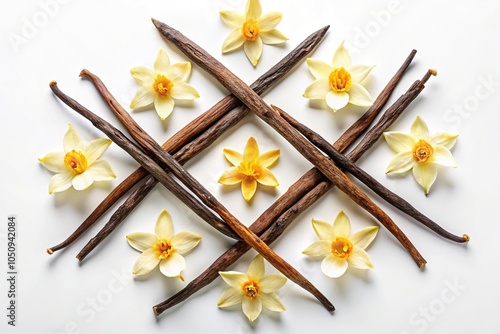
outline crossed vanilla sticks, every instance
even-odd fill
[[[262,243],[260,239],[253,239],[255,235],[249,233],[243,226],[243,228],[239,225],[234,217],[218,203],[214,199],[211,195],[202,188],[203,187],[199,188],[199,185],[196,180],[190,178],[186,171],[182,169],[179,164],[176,164],[176,161],[172,159],[168,154],[161,153],[159,152],[163,152],[158,144],[154,143],[152,139],[147,136],[130,117],[128,113],[123,110],[110,95],[97,77],[93,76],[89,71],[83,71],[82,74],[90,78],[94,83],[113,110],[116,113],[123,118],[122,121],[127,127],[135,139],[142,144],[143,147],[147,148],[150,154],[158,156],[160,154],[159,158],[168,166],[174,169],[173,171],[179,178],[183,182],[187,183],[190,188],[201,198],[204,203],[225,218],[228,223],[244,238],[248,243],[252,245],[259,251],[263,253],[264,257],[269,256],[268,261],[274,264],[279,269],[284,269],[287,273],[283,272],[293,280],[307,289],[311,292],[316,295],[328,309],[333,310],[333,307],[324,298],[321,294],[307,283],[303,279],[300,274],[298,276],[296,271],[288,265],[284,264],[280,258],[275,259],[275,254],[267,248],[263,247]],[[429,78],[430,72],[426,76],[422,81],[417,81],[412,87],[409,92],[402,97],[396,104],[399,102],[399,108],[393,108],[393,110],[398,110],[399,114],[403,110],[405,106],[409,104],[418,94],[423,88],[423,83]],[[403,242],[405,246],[410,252],[419,266],[423,266],[425,262],[418,253],[409,242],[402,232],[401,232],[396,228],[394,233],[399,240]],[[362,202],[368,200],[368,204],[364,203],[360,203],[366,207],[368,206],[371,211],[374,215],[378,215],[379,220],[382,220],[382,223],[387,226],[394,231],[395,224],[394,227],[392,221],[387,221],[387,217],[382,211],[382,215],[376,208],[374,209],[370,202],[368,198],[362,194],[361,199],[357,198],[358,202]],[[282,134],[287,132],[287,127],[288,123],[283,127],[281,119],[278,119],[277,124],[273,117],[268,115],[277,115],[268,107],[268,109],[263,115],[268,118],[268,120],[271,125],[273,124],[277,127]],[[426,225],[435,230],[440,234],[451,239],[455,241],[462,242],[467,240],[466,236],[461,238],[454,236],[439,228],[433,223],[429,224],[430,220],[427,219]],[[75,108],[74,100],[68,102],[68,98],[63,95],[57,88],[56,84],[51,82],[51,86],[57,96],[62,97],[63,101],[71,106],[76,109],[81,109],[81,106]],[[108,135],[117,136],[111,131],[101,124],[101,120],[92,116],[88,114],[85,116],[90,118],[94,124],[105,131],[107,130]],[[383,102],[384,98],[378,99],[375,104],[379,106],[379,111],[387,99],[394,86],[398,79],[395,80],[392,80],[392,89],[390,88],[383,91],[387,94]],[[336,170],[331,168],[331,166],[326,165],[327,171],[325,174],[330,174],[329,176],[334,178],[337,177],[337,180],[343,181],[342,176],[344,175],[339,170],[341,177],[335,175]],[[343,168],[350,168],[350,171],[353,171],[360,175],[360,171],[356,168],[352,168],[349,164],[350,162],[343,161]],[[232,92],[238,95],[243,101],[242,94],[248,94],[245,90],[244,84],[240,83],[238,84],[243,87],[243,92],[238,94],[237,90]],[[160,30],[164,32],[165,30],[170,28],[154,20],[155,25],[162,28]],[[161,308],[165,305],[161,304],[155,307],[155,312],[158,314],[162,312],[165,308]],[[409,64],[414,54],[414,51],[406,63],[405,67],[400,70],[400,74],[399,79],[404,70]],[[257,106],[261,107],[266,104],[261,101],[258,97],[255,101],[249,100],[253,102],[257,101]],[[304,144],[307,150],[307,144],[305,144],[300,142],[300,139],[296,147],[303,148]],[[181,42],[185,45],[193,46],[191,45],[195,44],[187,40],[188,43],[186,44],[186,39]],[[363,117],[368,120],[371,117],[371,121],[376,116],[376,112],[372,112],[373,116],[367,117]],[[384,129],[380,129],[377,136],[371,136],[374,138],[373,143]],[[337,151],[327,150],[330,155],[335,155]],[[342,182],[341,185],[342,187],[350,189],[351,185],[349,183],[346,187]],[[199,50],[195,50],[196,54],[206,56]],[[326,28],[321,31],[320,37],[322,37],[326,31]],[[212,64],[212,69],[218,66],[222,64]],[[351,192],[358,196],[356,188],[354,188],[355,190]],[[313,155],[312,159],[316,162],[317,158]],[[291,139],[293,145],[294,141],[293,140],[297,143],[297,139]],[[178,35],[178,32],[172,31],[174,30],[169,30],[169,32],[173,32]],[[234,80],[229,73],[229,80]],[[288,118],[289,121],[293,123],[293,119]],[[52,251],[56,250],[57,246],[52,248]],[[141,157],[137,160],[144,162]],[[329,159],[327,160],[330,164],[334,166]],[[116,140],[120,141],[120,138],[113,138]],[[410,207],[408,203],[404,208]],[[322,165],[321,161],[319,161],[318,165]],[[299,131],[304,131],[308,129],[302,129]],[[152,183],[149,180],[145,183]],[[134,194],[138,194],[138,191],[135,191]],[[256,98],[250,94],[251,98]],[[269,114],[269,110],[271,110],[272,114]],[[335,159],[340,159],[337,155]],[[214,71],[216,72],[220,70],[215,69]],[[244,102],[249,103],[248,99]],[[295,123],[296,128],[299,124]],[[188,175],[183,179],[181,177]],[[311,197],[312,201],[310,200],[309,205],[313,200]],[[304,203],[303,200],[298,202]],[[327,190],[327,186],[323,192]],[[218,269],[222,270],[225,268],[220,268]],[[223,67],[222,69],[228,72]],[[241,112],[242,115],[246,112]],[[323,162],[323,169],[325,165]],[[237,245],[243,243],[239,242]],[[314,34],[310,37],[312,37],[316,34]],[[82,110],[76,110],[80,112]],[[161,175],[160,178],[156,177],[161,180]],[[152,177],[148,178],[152,180]],[[272,223],[272,220],[268,221]],[[82,229],[79,229],[82,233]],[[59,248],[59,249],[65,246],[65,245]],[[78,257],[81,259],[84,257]],[[256,95],[253,91],[251,92]],[[217,125],[215,128],[218,129]],[[118,210],[120,211],[123,207]],[[185,290],[188,289],[189,285]],[[227,88],[231,90],[228,86]],[[255,109],[255,104],[253,106]],[[368,122],[366,125],[370,124]],[[328,172],[328,167],[330,169]],[[316,198],[320,196],[319,194]],[[361,175],[363,175],[362,171]],[[51,251],[49,248],[49,252]],[[373,180],[369,181],[372,182]],[[376,109],[372,108],[374,110]],[[413,215],[415,214],[411,213]]]

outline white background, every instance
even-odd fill
[[[18,246],[17,327],[6,325],[7,281],[1,279],[1,328],[4,333],[93,333],[128,332],[147,333],[303,333],[312,332],[387,333],[498,333],[500,304],[498,239],[500,235],[498,195],[500,77],[498,40],[500,5],[495,1],[414,1],[362,0],[354,2],[331,0],[263,0],[263,12],[281,11],[284,19],[278,27],[290,40],[282,47],[264,46],[263,56],[256,69],[249,64],[242,50],[223,56],[219,50],[230,29],[219,19],[219,9],[244,10],[244,0],[122,1],[3,1],[0,13],[2,132],[0,262],[3,273],[7,271],[6,228],[8,215],[18,216]],[[110,211],[89,232],[65,250],[50,256],[44,250],[66,238],[114,187],[139,165],[115,144],[102,156],[114,166],[118,178],[110,182],[101,182],[84,191],[71,190],[50,196],[46,188],[52,175],[36,160],[48,152],[62,150],[62,138],[71,122],[86,142],[104,135],[54,97],[47,84],[56,79],[61,89],[101,116],[118,124],[90,83],[77,77],[84,67],[97,74],[126,108],[137,88],[128,70],[136,66],[151,67],[159,49],[164,47],[174,63],[187,60],[177,49],[163,40],[150,21],[151,16],[165,22],[184,33],[250,84],[315,30],[330,24],[330,32],[313,56],[329,62],[339,43],[344,39],[352,52],[353,62],[377,65],[365,85],[375,98],[412,49],[418,49],[416,59],[389,102],[393,101],[429,68],[436,68],[439,76],[431,78],[422,94],[390,129],[407,132],[416,115],[422,115],[433,132],[440,130],[461,133],[457,144],[452,151],[460,167],[442,170],[427,197],[411,176],[391,177],[383,173],[393,154],[381,139],[358,163],[374,177],[455,234],[469,233],[471,240],[465,247],[442,239],[371,195],[398,223],[429,262],[425,270],[419,270],[405,251],[383,227],[368,251],[376,267],[370,271],[351,269],[340,279],[329,279],[320,272],[320,262],[310,261],[300,252],[316,239],[310,223],[312,217],[332,222],[339,210],[346,210],[355,231],[378,222],[335,189],[298,217],[272,248],[314,283],[335,305],[337,310],[332,316],[308,294],[289,281],[279,292],[288,310],[278,315],[266,311],[251,325],[238,307],[220,311],[215,304],[226,285],[219,279],[184,303],[155,318],[152,307],[182,288],[233,243],[196,217],[160,185],[82,265],[74,257],[109,218]],[[312,166],[256,117],[249,117],[185,166],[247,226]],[[187,256],[186,282],[163,277],[157,269],[145,278],[132,278],[131,268],[139,253],[128,246],[124,236],[135,231],[153,231],[155,220],[163,207],[171,212],[177,231],[189,230],[203,235],[202,243]],[[245,203],[238,188],[224,189],[216,180],[228,166],[221,152],[226,147],[242,151],[248,136],[256,136],[263,152],[280,147],[282,157],[273,169],[281,184],[274,192],[259,188],[252,204]],[[301,94],[313,79],[303,62],[264,98],[267,102],[277,104],[333,142],[364,110],[350,107],[335,113],[310,104]],[[194,64],[190,82],[202,95],[195,103],[176,106],[170,118],[162,123],[153,110],[132,114],[136,120],[161,143],[228,93],[224,88]],[[229,269],[244,271],[255,254],[251,251]],[[277,272],[268,264],[267,272]]]

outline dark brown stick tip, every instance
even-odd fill
[[[55,80],[51,80],[53,81],[50,81],[49,85],[50,87],[57,86],[57,81]]]
[[[81,77],[89,76],[88,75],[90,72],[86,69],[82,69],[79,75]]]
[[[464,242],[469,242],[470,240],[470,238],[468,234],[463,234],[463,238]]]
[[[55,252],[50,248],[47,248],[46,250],[49,255],[51,255]]]
[[[153,23],[156,27],[157,28],[159,29],[161,25],[161,22],[153,18],[151,18],[151,19]]]
[[[153,307],[153,311],[154,311],[156,317],[157,315],[157,318],[160,314],[157,307],[155,307],[157,306]]]

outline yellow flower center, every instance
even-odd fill
[[[170,243],[166,240],[162,239],[157,242],[156,243],[153,247],[153,250],[156,256],[161,259],[167,259],[171,253],[172,253],[173,249]]]
[[[418,162],[425,163],[432,155],[434,151],[433,147],[426,141],[424,140],[419,140],[413,147],[412,151],[414,159]]]
[[[245,40],[250,41],[254,41],[259,37],[260,29],[260,28],[257,21],[250,20],[246,20],[242,27],[242,33]]]
[[[335,257],[342,259],[346,259],[352,254],[353,246],[351,242],[348,239],[340,237],[337,237],[336,240],[331,243],[331,247],[332,253]]]
[[[154,83],[152,85],[157,94],[161,95],[162,96],[169,96],[171,90],[174,85],[167,77],[161,74],[158,74],[155,79]]]
[[[64,163],[67,169],[71,171],[75,174],[77,175],[81,174],[87,170],[88,166],[87,160],[84,154],[80,151],[77,151],[73,150],[65,154],[64,161]]]
[[[352,86],[352,82],[350,73],[342,67],[340,68],[336,68],[330,73],[329,78],[330,86],[333,91],[340,92],[345,92],[350,90]]]
[[[244,292],[245,296],[252,300],[253,300],[259,297],[259,287],[258,283],[252,280],[249,280],[243,284],[242,289]]]
[[[239,172],[240,172],[246,176],[252,178],[257,179],[261,173],[262,169],[261,165],[257,163],[254,161],[250,162],[246,161],[242,161],[238,167]]]

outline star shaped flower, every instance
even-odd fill
[[[264,275],[265,273],[264,261],[261,255],[257,255],[251,263],[246,274],[234,271],[218,272],[223,279],[230,287],[224,291],[218,301],[217,305],[222,308],[229,307],[241,303],[243,312],[247,316],[250,321],[254,321],[260,314],[263,307],[272,311],[279,312],[285,311],[285,308],[276,292],[279,289],[286,283],[287,279],[281,275],[275,274]]]
[[[49,194],[66,190],[72,186],[77,190],[82,190],[92,185],[96,181],[102,181],[114,179],[116,176],[110,164],[106,161],[99,158],[111,143],[111,140],[103,138],[93,140],[85,147],[83,141],[70,123],[69,128],[65,134],[63,141],[64,152],[54,152],[48,153],[45,157],[37,159],[43,164],[43,166],[52,172],[56,173],[49,182]]]
[[[231,52],[243,45],[246,56],[255,67],[258,62],[262,53],[262,44],[266,44],[271,45],[284,43],[288,38],[275,28],[280,22],[282,18],[282,14],[278,12],[272,12],[262,16],[262,10],[260,0],[248,0],[244,14],[228,10],[220,11],[221,17],[225,23],[233,29],[224,42],[222,48],[223,53]]]
[[[161,273],[168,277],[177,277],[183,280],[182,271],[186,268],[185,258],[182,256],[197,246],[201,239],[201,236],[190,232],[181,232],[174,235],[174,229],[171,216],[167,210],[163,210],[158,217],[155,228],[155,233],[139,232],[132,233],[126,236],[129,243],[132,247],[142,253],[136,261],[133,267],[133,275],[143,275],[152,271],[155,267],[159,265]]]
[[[351,227],[350,222],[346,214],[341,210],[332,225],[324,221],[313,219],[312,221],[313,229],[320,240],[313,243],[302,253],[308,256],[323,258],[321,269],[324,274],[329,277],[336,278],[342,276],[350,265],[356,268],[363,269],[373,269],[373,264],[365,249],[373,240],[377,233],[379,228],[375,226],[365,228],[351,235]]]
[[[342,43],[336,51],[333,57],[332,66],[319,59],[308,58],[307,63],[309,70],[316,80],[307,87],[303,95],[305,97],[312,100],[325,100],[328,106],[334,111],[344,108],[349,103],[359,106],[366,107],[371,106],[373,101],[369,93],[361,84],[370,72],[374,66],[360,65],[352,65],[350,55]]]
[[[396,154],[387,167],[386,173],[404,173],[412,169],[415,180],[424,188],[425,194],[428,194],[431,187],[437,177],[439,165],[449,167],[456,167],[457,165],[450,151],[455,144],[459,134],[450,134],[442,132],[430,135],[427,125],[418,115],[411,127],[410,134],[406,134],[401,132],[385,132],[384,136],[389,146]]]
[[[250,137],[242,154],[230,149],[224,149],[224,154],[226,158],[233,166],[226,170],[220,178],[218,182],[224,185],[232,185],[240,183],[243,196],[245,200],[250,201],[256,192],[258,182],[266,186],[275,187],[279,185],[278,181],[272,172],[268,169],[279,157],[280,153],[279,149],[269,151],[260,155],[257,142],[254,137]]]
[[[165,120],[172,112],[175,104],[175,100],[193,100],[199,97],[199,95],[195,88],[185,82],[189,78],[191,71],[191,62],[184,62],[171,64],[168,56],[165,51],[160,50],[154,64],[154,70],[144,67],[136,67],[130,70],[132,76],[140,86],[130,104],[130,109],[137,109],[147,107],[154,103],[154,107],[161,120]]]

